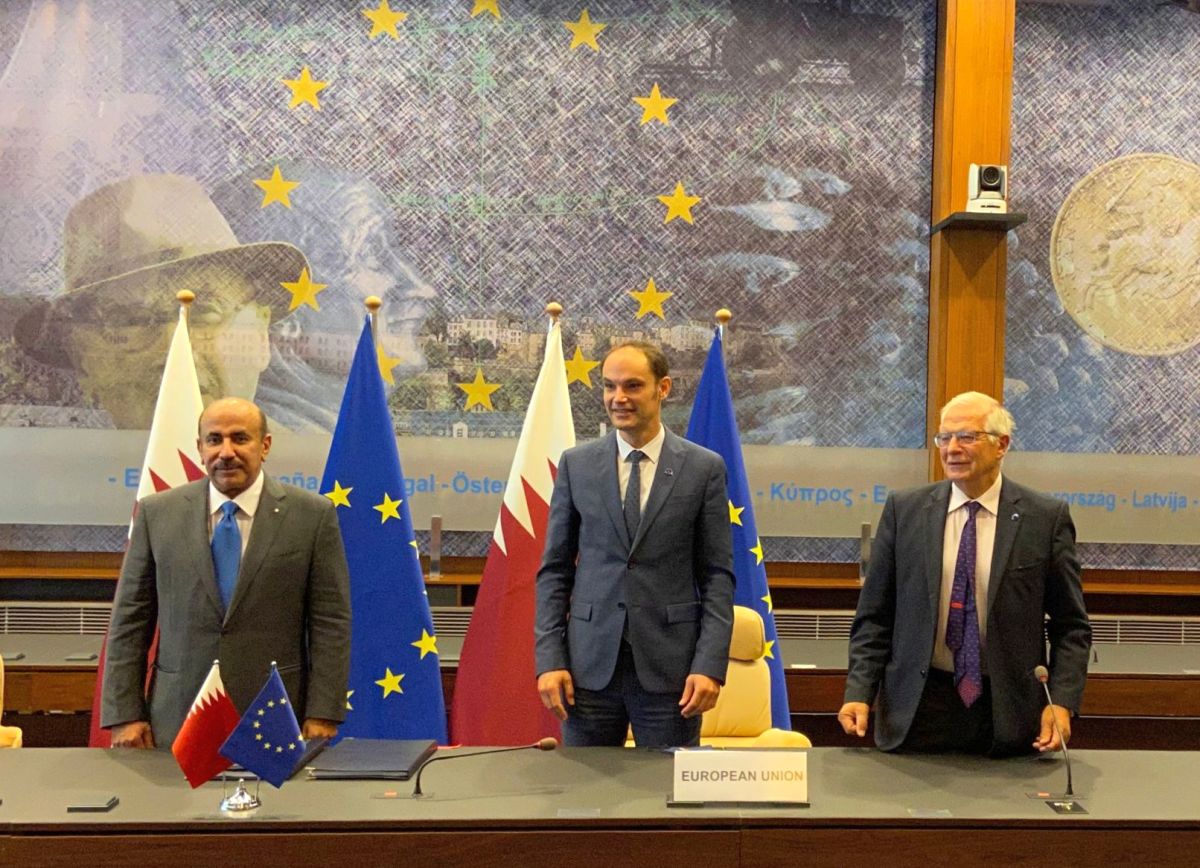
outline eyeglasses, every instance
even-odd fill
[[[961,431],[957,432],[942,432],[933,436],[932,441],[937,448],[944,448],[950,445],[952,439],[957,439],[960,446],[971,446],[983,439],[1001,436],[994,432],[980,431]]]

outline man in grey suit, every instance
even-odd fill
[[[565,745],[622,745],[630,724],[638,746],[661,747],[698,744],[702,713],[715,705],[726,672],[732,625],[732,547],[724,464],[717,454],[673,435],[661,424],[661,407],[671,388],[666,359],[657,347],[641,341],[612,348],[602,363],[604,403],[615,432],[562,453],[552,496],[543,561],[537,577],[535,647],[538,688],[544,704],[562,720]]]
[[[1078,711],[1085,683],[1091,633],[1082,594],[1073,523],[1066,504],[1001,476],[1001,462],[1009,447],[1013,428],[1012,416],[993,397],[971,391],[951,399],[943,409],[935,441],[947,481],[890,495],[881,517],[851,634],[848,677],[839,720],[847,733],[865,736],[871,703],[876,703],[875,741],[882,750],[959,751],[1000,755],[1057,749],[1070,736],[1072,715]],[[1055,705],[1047,706],[1033,671],[1047,664]]]
[[[257,406],[243,399],[224,398],[209,405],[200,417],[198,448],[209,477],[150,496],[139,504],[113,607],[103,685],[101,726],[111,728],[113,747],[170,747],[214,659],[220,659],[222,679],[233,704],[242,712],[253,701],[275,662],[308,738],[334,736],[345,714],[350,642],[350,614],[348,572],[335,508],[328,499],[270,479],[260,470],[272,443],[265,416]],[[149,696],[143,695],[148,651],[156,624],[161,628]]]

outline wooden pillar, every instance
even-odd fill
[[[1009,163],[1015,0],[939,0],[932,183],[932,224],[966,207],[968,167],[971,163]],[[942,231],[931,238],[927,434],[936,431],[940,407],[954,394],[975,389],[1002,399],[1004,370],[1006,234],[1003,230],[951,229]],[[940,478],[940,468],[936,453],[931,450],[931,476]]]

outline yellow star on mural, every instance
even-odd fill
[[[383,688],[383,699],[394,692],[403,694],[404,692],[400,684],[401,680],[406,676],[402,673],[398,674],[391,673],[390,668],[386,668],[386,674],[384,678],[373,682]]]
[[[773,602],[770,593],[769,593],[759,599],[766,603],[768,614],[773,613]]]
[[[667,206],[667,213],[663,222],[668,223],[677,217],[681,218],[689,224],[694,224],[690,209],[701,201],[700,197],[687,195],[681,182],[677,182],[675,190],[669,195],[661,195],[657,197],[660,202]]]
[[[467,396],[466,404],[463,410],[470,410],[473,406],[478,405],[489,411],[494,410],[491,400],[491,394],[501,387],[499,383],[486,383],[481,368],[477,368],[477,372],[473,382],[456,384]]]
[[[742,522],[739,515],[746,509],[743,507],[735,507],[730,499],[728,502],[730,520],[732,524],[742,526]]]
[[[400,519],[398,511],[398,507],[403,501],[398,499],[393,501],[385,491],[382,503],[374,506],[373,508],[381,513],[381,525],[391,518]]]
[[[347,710],[353,710],[350,700],[356,690],[347,690],[346,697],[345,706]]]
[[[401,363],[402,359],[399,357],[389,357],[382,343],[376,345],[377,362],[381,375],[385,382],[391,385],[395,384],[393,369]]]
[[[287,180],[283,178],[280,167],[276,164],[271,179],[254,179],[253,183],[265,192],[260,208],[264,208],[273,203],[277,202],[287,208],[291,208],[289,193],[293,189],[298,186],[300,182]]]
[[[764,658],[769,659],[774,659],[773,648],[777,641],[774,640],[769,640],[765,642]]]
[[[471,11],[471,17],[474,18],[486,11],[491,13],[495,19],[501,19],[501,14],[498,7],[498,0],[474,0],[473,7]]]
[[[575,49],[582,45],[587,45],[597,52],[600,51],[595,37],[608,25],[591,21],[588,10],[584,8],[578,21],[574,22],[563,21],[563,25],[573,34],[570,49]]]
[[[632,290],[628,293],[639,302],[639,308],[635,318],[640,319],[648,314],[653,313],[661,319],[665,320],[663,309],[663,302],[672,296],[673,292],[658,292],[654,281],[651,277],[643,291]]]
[[[756,565],[761,564],[763,560],[763,551],[760,537],[756,539],[756,546],[748,550],[752,553],[756,555]]]
[[[573,382],[578,381],[583,382],[590,389],[592,385],[589,372],[595,367],[599,365],[599,361],[590,361],[584,358],[581,349],[577,346],[573,357],[565,362],[566,371],[569,385]]]
[[[363,9],[360,13],[372,22],[372,27],[368,37],[373,40],[381,34],[386,33],[394,40],[398,40],[399,36],[396,25],[404,21],[409,15],[405,12],[391,10],[388,0],[381,0],[379,7],[372,10]]]
[[[351,506],[348,496],[353,489],[352,487],[344,488],[341,486],[339,481],[335,480],[335,488],[331,491],[324,493],[324,496],[328,498],[337,506],[344,506],[348,508]]]
[[[312,79],[308,65],[303,67],[299,78],[294,80],[283,79],[279,80],[292,90],[292,95],[288,107],[293,109],[306,102],[313,106],[314,110],[320,110],[320,104],[317,94],[328,86],[328,82]]]
[[[677,98],[663,97],[660,92],[659,85],[655,83],[648,97],[632,97],[644,110],[639,124],[644,125],[652,120],[657,120],[666,125],[670,125],[667,113],[668,108],[678,102]]]
[[[429,653],[438,654],[438,650],[436,646],[436,636],[431,635],[424,629],[422,629],[422,634],[420,639],[409,644],[421,650],[420,659],[423,659]]]
[[[326,285],[312,282],[307,268],[303,268],[298,280],[294,282],[281,282],[281,286],[290,292],[292,296],[289,308],[289,312],[307,304],[315,310],[321,310],[316,296],[328,286]]]

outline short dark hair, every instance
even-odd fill
[[[602,368],[608,357],[616,351],[627,348],[635,349],[642,353],[649,365],[652,373],[657,381],[669,376],[669,368],[666,356],[658,346],[650,342],[639,340],[627,340],[612,346],[605,355],[602,361]]]

